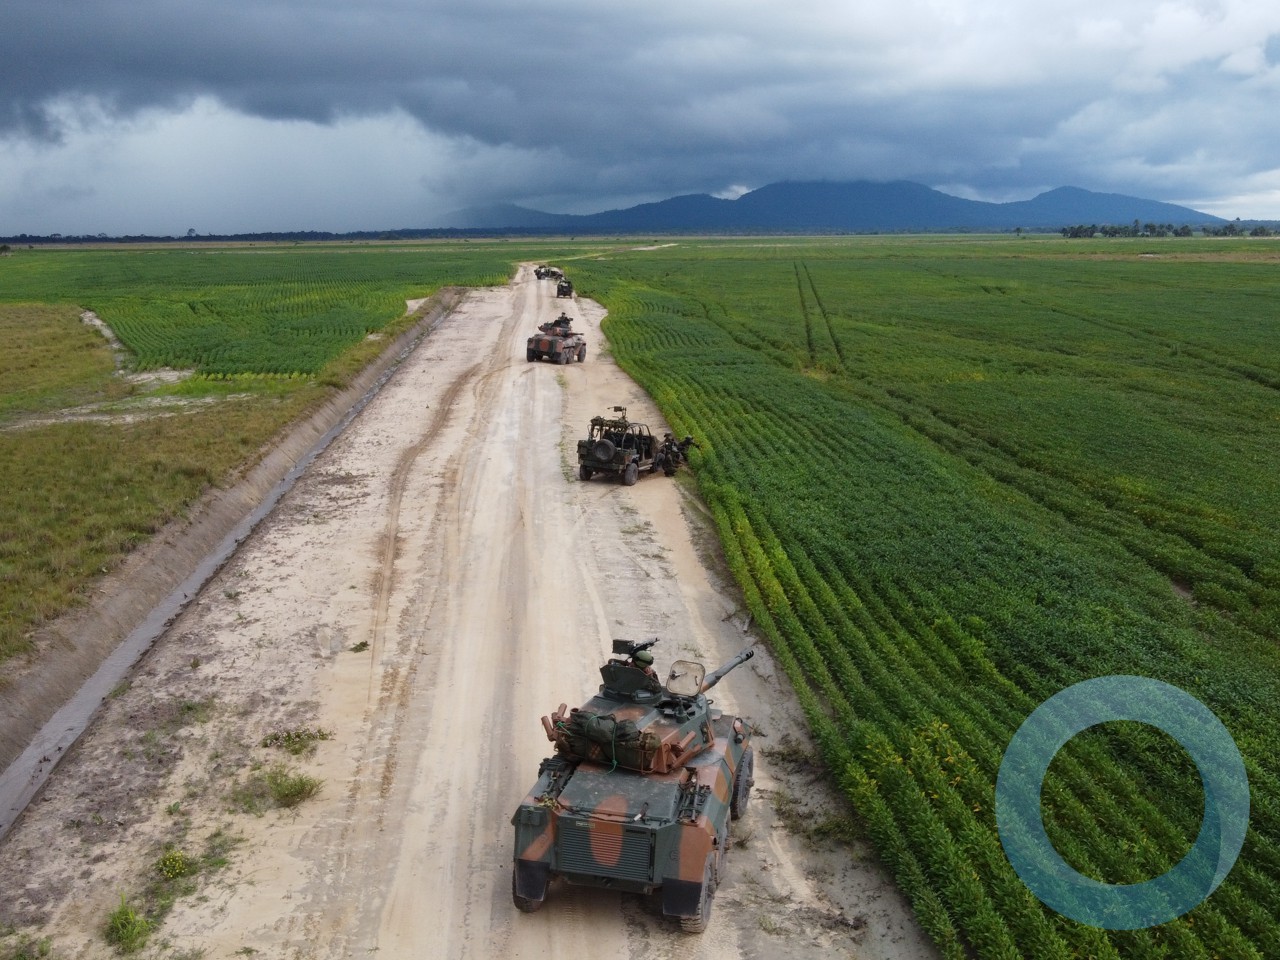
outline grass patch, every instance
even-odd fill
[[[253,771],[248,778],[231,792],[230,799],[234,810],[259,816],[272,808],[291,808],[314,796],[323,785],[324,781],[296,771],[284,764],[280,763]]]
[[[128,903],[126,898],[122,893],[119,906],[109,915],[105,927],[104,934],[105,940],[123,954],[134,953],[142,948],[157,925]]]
[[[0,960],[46,960],[53,956],[51,939],[47,937],[38,937],[25,933],[19,934],[11,928],[0,928]]]
[[[80,309],[70,305],[0,304],[0,339],[6,346],[0,353],[0,426],[21,414],[42,413],[51,410],[126,394],[130,388],[122,383],[113,383],[114,360],[106,339],[79,319]]]
[[[179,898],[190,896],[198,891],[202,879],[228,865],[230,852],[244,840],[219,828],[209,835],[199,853],[193,853],[177,842],[166,843],[152,862],[140,894],[132,902],[122,893],[120,904],[108,917],[104,931],[105,939],[121,953],[133,953],[145,946],[149,938],[160,926]]]

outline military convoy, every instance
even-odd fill
[[[714,892],[724,873],[731,821],[746,814],[753,780],[752,727],[740,717],[725,717],[706,695],[726,674],[755,655],[749,648],[709,675],[700,662],[675,660],[664,684],[652,670],[651,642],[613,641],[613,657],[600,668],[602,683],[597,694],[580,708],[566,710],[565,704],[541,722],[556,752],[540,764],[537,781],[511,818],[515,833],[512,893],[515,907],[527,913],[543,907],[552,880],[646,894],[660,892],[662,912],[690,933],[702,932],[708,925]]]
[[[561,365],[576,359],[580,363],[586,359],[586,340],[582,335],[572,330],[572,319],[563,312],[554,320],[539,325],[539,333],[528,338],[526,356],[530,363],[544,358],[548,358]]]

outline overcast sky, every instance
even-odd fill
[[[386,229],[431,226],[463,206],[508,202],[556,212],[586,213],[689,192],[731,196],[779,179],[910,180],[973,199],[1013,200],[1065,185],[1180,203],[1224,217],[1280,218],[1280,4],[1262,0],[506,0],[0,0],[0,235]]]

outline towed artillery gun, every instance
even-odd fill
[[[565,704],[541,721],[556,754],[541,763],[537,781],[514,814],[515,839],[512,887],[514,905],[528,913],[542,908],[552,879],[643,894],[661,893],[663,915],[677,919],[686,932],[701,933],[709,922],[712,898],[725,867],[730,822],[745,815],[753,780],[752,728],[744,719],[724,716],[706,695],[726,674],[755,655],[749,648],[709,675],[699,662],[675,660],[664,685],[652,670],[651,642],[613,641],[613,657],[602,666],[600,691],[580,708],[566,710]]]
[[[579,362],[584,362],[586,355],[586,342],[582,334],[572,331],[572,319],[563,312],[556,319],[539,325],[540,333],[528,338],[526,355],[529,362],[534,362],[545,357],[552,359],[555,363],[563,365],[575,359]]]

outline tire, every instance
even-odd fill
[[[568,361],[568,353],[562,349],[555,355],[555,362],[559,365],[565,365]]]
[[[585,361],[586,355],[586,348],[583,344],[579,349],[577,353],[577,362],[581,363]]]
[[[625,468],[622,474],[622,484],[626,486],[632,486],[637,482],[639,472],[637,462],[631,461]]]
[[[601,438],[594,443],[591,450],[591,455],[593,459],[603,462],[608,462],[613,460],[616,452],[616,447],[611,441],[605,438]]]
[[[699,914],[694,917],[685,917],[680,919],[681,928],[685,933],[699,934],[705,931],[709,923],[713,898],[715,870],[714,860],[715,854],[709,854],[704,871],[704,879],[701,889],[699,900]]]
[[[663,471],[666,477],[673,477],[677,472],[677,465],[668,462],[663,464]]]
[[[533,913],[538,911],[545,903],[545,897],[540,900],[532,900],[528,898],[520,896],[516,891],[516,875],[513,868],[512,875],[512,896],[515,907],[522,912],[527,913]]]
[[[732,820],[739,820],[746,814],[750,798],[750,790],[753,783],[753,774],[754,764],[752,748],[748,746],[744,752],[736,772],[730,802],[730,811]]]
[[[538,359],[538,355],[536,350],[531,349],[527,349],[526,353],[528,362],[534,362]]]
[[[585,465],[580,465],[579,470],[579,476],[582,481],[587,481],[592,478],[594,471],[589,467]]]

